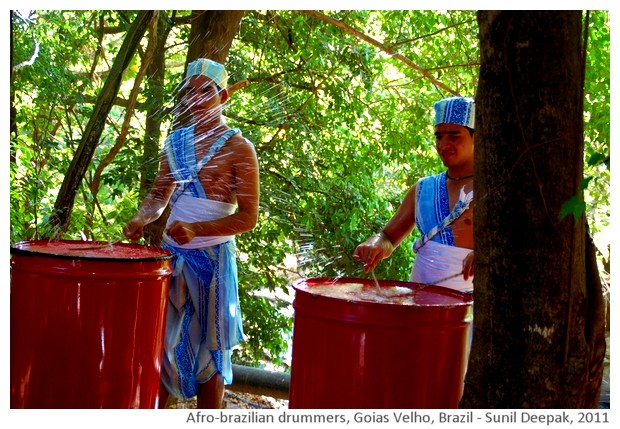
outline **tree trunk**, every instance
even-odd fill
[[[120,151],[124,146],[129,136],[131,121],[134,115],[137,103],[138,97],[143,92],[142,87],[142,83],[144,79],[148,74],[149,68],[156,50],[158,48],[156,40],[158,29],[159,11],[157,11],[150,23],[149,35],[146,49],[140,60],[140,68],[134,79],[132,88],[125,108],[124,119],[114,145],[96,168],[90,186],[94,201],[98,200],[97,195],[100,189],[101,180],[104,171],[114,160]]]
[[[14,17],[14,11],[10,10],[10,45],[9,49],[10,53],[10,62],[9,64],[10,70],[10,137],[12,137],[17,137],[18,133],[16,122],[16,110],[14,106],[13,66],[14,61],[13,50],[13,31],[14,27],[13,23]],[[15,155],[15,151],[13,145],[13,139],[11,138],[10,141],[10,162],[14,164],[16,161]]]
[[[208,58],[219,63],[226,64],[230,48],[234,38],[237,34],[241,25],[241,21],[246,12],[241,10],[210,10],[208,11],[193,11],[192,15],[189,39],[189,45],[185,68],[186,70],[188,64],[198,58]],[[172,128],[174,129],[185,126],[192,119],[186,109],[181,109],[181,114],[176,118]],[[176,100],[180,103],[180,97]]]
[[[481,64],[477,97],[475,170],[476,178],[475,214],[476,258],[474,336],[461,408],[587,408],[596,406],[602,378],[595,368],[605,354],[604,327],[598,320],[604,313],[600,283],[591,281],[598,274],[588,277],[587,230],[584,218],[560,217],[561,206],[571,197],[578,194],[583,172],[583,49],[581,40],[582,18],[580,11],[480,11],[478,17],[480,32]]]
[[[68,227],[76,193],[86,173],[88,166],[92,159],[107,118],[119,89],[124,72],[128,66],[154,14],[154,11],[140,11],[125,38],[104,85],[76,152],[73,160],[66,174],[55,203],[54,212],[50,219],[50,229],[45,235],[56,236],[65,231]]]
[[[208,58],[215,61],[225,64],[227,60],[229,51],[233,40],[239,30],[242,19],[246,12],[242,10],[210,10],[208,11],[194,11],[190,33],[190,41],[187,58],[188,63],[200,57]]]
[[[155,52],[147,73],[148,79],[148,105],[151,106],[146,116],[145,133],[143,145],[143,160],[140,170],[141,177],[140,188],[140,201],[148,194],[153,184],[159,168],[160,154],[161,122],[162,124],[164,99],[170,95],[164,93],[165,61],[165,48],[168,36],[172,28],[172,24],[169,17],[165,13],[161,13],[157,27]],[[166,219],[169,213],[166,211],[164,216],[152,223],[145,226],[144,235],[146,243],[155,246],[160,246]]]

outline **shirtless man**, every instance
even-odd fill
[[[197,408],[222,408],[225,385],[232,382],[231,356],[233,347],[243,340],[242,320],[239,306],[235,244],[235,235],[250,231],[257,224],[259,201],[259,165],[253,144],[241,136],[239,129],[229,129],[222,117],[223,107],[229,96],[227,89],[227,74],[223,65],[208,59],[199,59],[189,64],[183,86],[185,106],[189,108],[192,118],[190,126],[173,131],[166,140],[160,168],[153,187],[123,231],[126,237],[133,240],[141,238],[145,225],[159,218],[169,203],[171,211],[163,237],[163,247],[172,251],[174,271],[170,286],[162,374],[162,385],[159,406],[164,408],[169,393],[179,398],[187,399],[197,396]]]
[[[372,270],[381,260],[390,256],[392,252],[417,226],[423,237],[414,244],[416,256],[409,281],[426,284],[435,284],[469,292],[473,290],[474,261],[473,213],[474,135],[475,103],[473,99],[462,97],[451,97],[435,103],[435,147],[447,171],[421,179],[409,189],[399,208],[380,233],[369,238],[355,249],[353,256],[365,264],[365,272]]]

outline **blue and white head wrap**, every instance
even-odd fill
[[[227,73],[224,65],[206,58],[200,58],[188,64],[186,75],[186,79],[187,79],[193,76],[202,75],[212,80],[220,89],[227,89]]]
[[[442,123],[455,124],[474,129],[475,113],[475,99],[468,97],[451,97],[439,101],[434,104],[435,114],[436,112],[435,122],[435,126]]]

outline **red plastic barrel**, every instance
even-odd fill
[[[62,241],[28,241],[11,246],[10,340],[11,408],[153,408],[157,406],[168,291],[171,268],[171,254],[166,250],[130,244],[107,245],[102,242]]]
[[[426,286],[415,283],[382,280],[378,286],[371,280],[352,278],[327,279],[315,278],[295,282],[294,319],[289,407],[311,409],[378,409],[382,408],[407,409],[457,408],[462,394],[467,361],[468,340],[473,316],[473,296],[440,286]]]

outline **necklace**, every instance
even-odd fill
[[[459,181],[467,179],[474,177],[474,175],[465,176],[456,178],[452,177],[446,172],[447,179],[449,179],[455,181]]]

